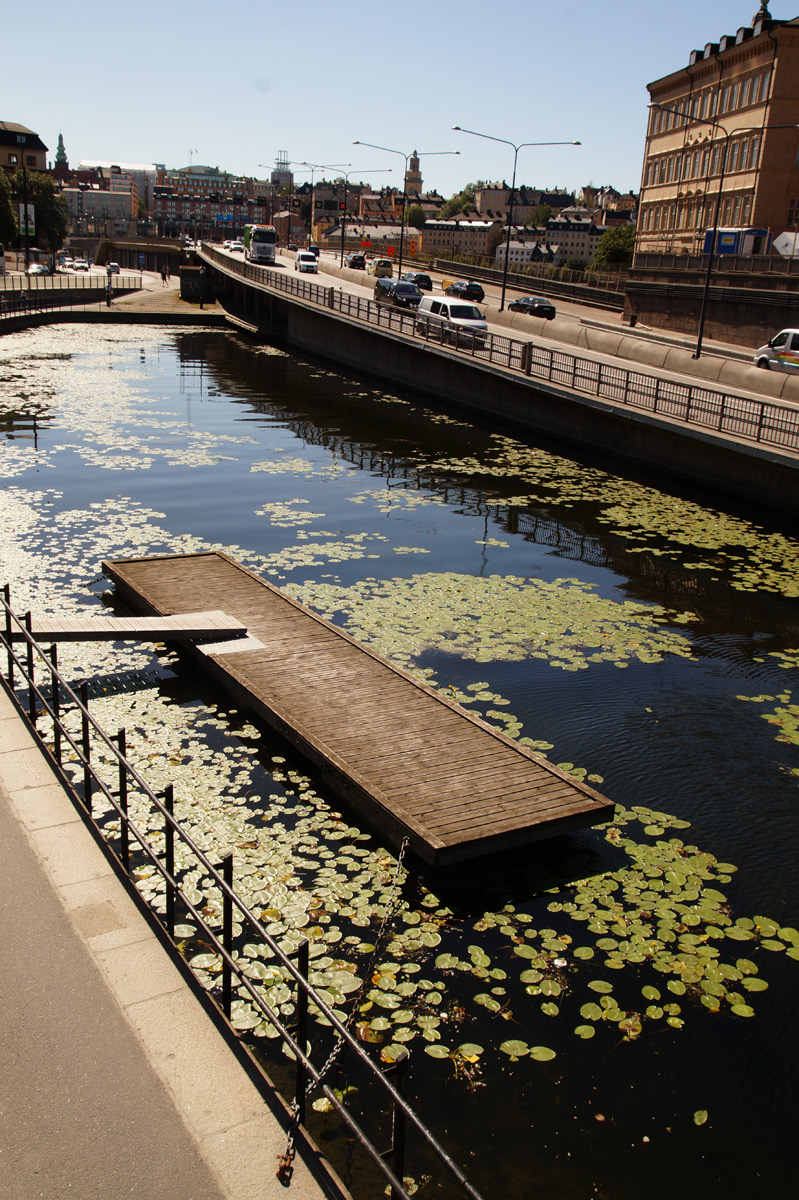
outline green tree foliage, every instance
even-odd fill
[[[535,227],[544,226],[552,217],[553,211],[550,205],[538,205],[533,208],[526,222],[526,226]]]
[[[0,242],[6,246],[17,240],[18,224],[15,215],[9,181],[4,172],[0,169]]]
[[[55,251],[62,246],[68,223],[68,209],[66,201],[59,193],[55,181],[47,174],[27,170],[27,203],[34,205],[35,211],[36,232],[35,239],[37,247],[44,250]],[[24,185],[22,172],[19,168],[11,181],[12,200],[15,206],[23,201]]]
[[[482,180],[467,184],[461,192],[451,197],[444,205],[441,210],[441,219],[448,219],[474,207],[476,189],[484,185]]]
[[[630,225],[608,229],[599,240],[596,249],[593,266],[602,266],[629,267],[632,263],[635,239],[635,227]]]
[[[417,229],[423,229],[426,219],[423,208],[419,205],[411,205],[406,211],[406,224]]]

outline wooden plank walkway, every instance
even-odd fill
[[[215,553],[109,561],[102,568],[115,583],[119,597],[133,609],[160,615],[194,610],[200,598],[234,614],[263,646],[229,657],[215,654],[212,647],[186,648],[230,695],[271,724],[315,764],[327,784],[356,810],[364,823],[395,848],[407,834],[414,851],[431,866],[461,861],[610,820],[614,805],[596,791],[570,777],[378,655],[228,557]]]
[[[246,640],[247,627],[222,610],[183,613],[169,616],[131,617],[98,616],[75,617],[32,617],[31,631],[35,639],[53,641],[140,640],[156,641],[203,638],[236,639]],[[12,641],[22,641],[25,635],[15,628],[10,636]]]

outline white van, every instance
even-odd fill
[[[295,256],[294,269],[301,272],[318,273],[318,263],[315,254],[309,250],[298,250]]]
[[[433,338],[458,344],[472,345],[476,342],[483,343],[487,337],[488,329],[486,321],[481,311],[476,304],[455,298],[424,296],[417,309],[416,327],[418,332]]]
[[[799,330],[795,329],[782,330],[764,346],[758,349],[754,357],[754,362],[757,367],[799,374]]]

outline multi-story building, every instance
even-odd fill
[[[422,231],[421,249],[424,254],[445,256],[452,253],[458,253],[485,256],[492,255],[495,247],[502,236],[502,228],[500,222],[493,220],[481,220],[433,219],[426,221]]]
[[[562,189],[544,190],[519,185],[515,188],[513,211],[514,219],[524,224],[537,207],[548,206],[557,212],[574,202],[574,195]],[[475,190],[475,209],[481,217],[507,222],[510,198],[510,187],[503,181],[484,184]]]
[[[20,124],[10,122],[0,121],[0,165],[6,173],[12,174],[22,167],[38,171],[45,171],[47,167],[47,147],[35,132]]]
[[[240,236],[246,223],[270,223],[275,206],[273,186],[269,182],[235,176],[214,167],[196,165],[176,170],[159,169],[152,204],[152,210],[159,232],[166,236],[189,234],[196,237]]]
[[[760,229],[764,235],[750,240],[752,254],[768,250],[768,231],[775,233],[799,227],[799,129],[799,19],[773,20],[766,3],[762,3],[751,24],[691,52],[687,65],[648,85],[651,107],[644,157],[636,252],[702,253],[708,230],[718,227]]]
[[[559,246],[564,263],[570,262],[578,266],[584,266],[593,261],[599,239],[606,231],[605,227],[596,223],[589,217],[580,217],[570,218],[551,218],[546,225],[547,237]]]
[[[91,186],[65,187],[61,193],[68,205],[70,234],[80,236],[127,236],[135,232],[135,222],[138,199],[134,184],[124,187],[120,181],[114,191],[106,187]]]

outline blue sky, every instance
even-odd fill
[[[117,5],[89,0],[72,7],[59,0],[40,0],[35,6],[4,5],[0,83],[0,118],[34,128],[53,154],[62,131],[71,165],[89,159],[185,166],[191,160],[248,175],[266,176],[281,149],[292,159],[328,164],[349,163],[375,185],[401,183],[401,157],[353,145],[354,138],[407,152],[460,150],[459,156],[421,158],[424,185],[449,196],[469,180],[511,178],[512,149],[450,130],[454,123],[517,143],[579,139],[583,145],[523,149],[519,155],[518,181],[532,186],[577,188],[586,182],[639,190],[648,82],[687,64],[689,51],[751,22],[758,0],[644,0],[625,6],[507,0],[496,7],[482,0],[461,0],[457,3],[373,5],[342,0],[335,4],[307,0],[228,5],[200,0]],[[772,16],[787,19],[797,14],[771,3]],[[391,176],[366,172],[393,167]]]

